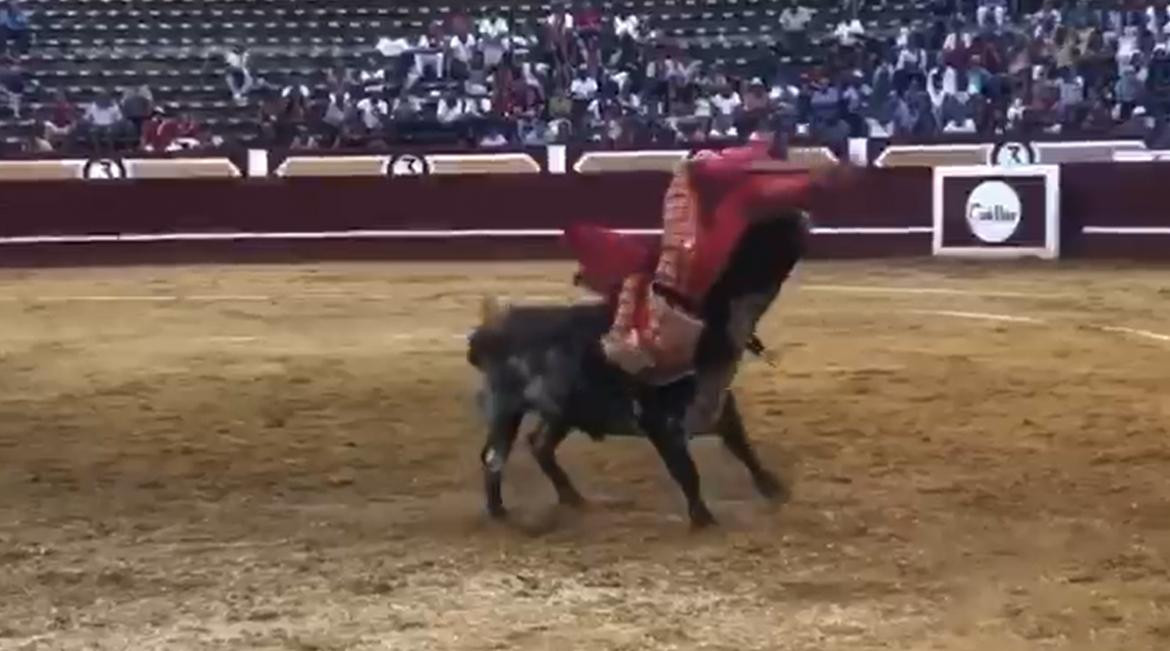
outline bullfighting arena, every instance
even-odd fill
[[[64,269],[0,273],[0,649],[520,649],[1156,650],[1170,648],[1170,277],[1166,268],[1065,264],[922,261],[806,262],[766,319],[762,338],[780,353],[779,367],[749,361],[736,382],[749,429],[765,462],[783,475],[794,496],[778,507],[758,499],[743,468],[712,440],[694,442],[705,493],[722,526],[709,532],[689,533],[680,494],[645,440],[570,438],[559,457],[591,504],[581,513],[560,507],[524,444],[517,444],[504,480],[512,521],[500,525],[485,518],[477,457],[484,436],[472,402],[476,379],[462,348],[483,293],[544,302],[577,298],[567,264],[342,264]]]

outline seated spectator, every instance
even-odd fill
[[[362,127],[370,134],[381,133],[390,115],[390,107],[388,102],[380,96],[373,94],[367,94],[363,92],[363,97],[356,102],[355,108]]]
[[[408,94],[405,88],[400,95],[393,102],[391,108],[391,115],[395,121],[403,121],[408,122],[418,117],[422,110],[422,102],[416,97]]]
[[[376,42],[375,49],[385,60],[381,67],[387,71],[387,83],[397,86],[404,84],[408,77],[409,71],[409,63],[407,55],[411,47],[409,41],[402,36],[388,37],[383,36]]]
[[[34,154],[42,154],[54,152],[54,147],[45,136],[45,134],[31,133],[21,142],[21,151],[25,153]]]
[[[573,103],[565,94],[559,92],[553,95],[548,104],[548,110],[550,118],[554,120],[567,120],[572,117]]]
[[[600,11],[587,2],[577,13],[575,20],[575,25],[577,33],[587,44],[597,39],[601,35],[602,19]]]
[[[563,32],[573,31],[575,28],[575,19],[570,5],[566,3],[559,9],[553,9],[549,15],[545,18],[546,25],[555,30]]]
[[[1138,76],[1138,70],[1132,65],[1125,65],[1114,87],[1114,97],[1117,103],[1115,119],[1125,121],[1129,119],[1135,108],[1142,99],[1144,85]]]
[[[1071,68],[1064,68],[1061,72],[1061,78],[1059,84],[1059,99],[1056,107],[1061,123],[1070,126],[1080,125],[1084,120],[1086,110],[1085,101],[1085,89],[1084,80]]]
[[[125,124],[120,106],[109,92],[102,92],[87,109],[83,118],[83,122],[95,146],[99,148],[104,145],[110,148],[114,148],[117,141],[123,134]]]
[[[525,118],[520,120],[518,127],[521,142],[526,146],[543,146],[552,143],[552,133],[547,122],[538,118]]]
[[[142,126],[152,113],[154,105],[152,93],[148,85],[143,85],[136,88],[128,88],[124,91],[121,103],[122,114],[136,133],[141,132]]]
[[[55,149],[63,148],[76,128],[78,120],[78,112],[74,105],[68,100],[63,90],[57,90],[44,124],[45,137]]]
[[[493,104],[488,94],[469,94],[463,101],[463,109],[465,118],[469,120],[479,120],[492,115],[493,108]]]
[[[480,50],[483,54],[486,66],[490,68],[499,64],[508,48],[510,43],[510,28],[508,22],[502,14],[494,10],[493,13],[480,20],[477,26]]]
[[[169,116],[164,108],[158,107],[153,110],[151,116],[143,126],[141,137],[141,145],[144,150],[150,152],[166,152],[196,148],[201,143],[200,134],[200,126],[188,112],[178,117]]]
[[[508,140],[500,129],[493,127],[488,129],[484,136],[479,141],[479,147],[487,149],[499,148],[507,146]]]
[[[486,66],[486,60],[484,56],[481,52],[475,52],[472,57],[464,79],[464,92],[469,95],[485,95],[489,93],[489,72]]]
[[[474,34],[468,32],[461,34],[457,33],[452,35],[448,41],[449,65],[451,76],[458,78],[463,78],[463,70],[469,68],[473,54],[477,54],[482,57],[482,53],[478,51],[477,42]]]
[[[414,58],[414,69],[408,74],[407,87],[412,86],[420,79],[442,78],[445,70],[444,63],[445,59],[441,29],[441,25],[437,22],[431,24],[427,33],[422,34],[416,39],[411,51]]]
[[[24,54],[28,52],[30,47],[32,31],[28,14],[21,6],[18,0],[2,0],[0,4],[0,56],[6,53],[15,54]]]
[[[369,94],[380,94],[385,91],[388,81],[386,67],[374,56],[369,56],[361,70],[356,73],[356,85],[360,87],[363,92]]]
[[[720,89],[718,93],[710,98],[716,120],[720,137],[727,137],[732,138],[737,136],[738,132],[735,127],[735,121],[739,117],[743,103],[741,95],[729,85]]]
[[[352,94],[339,88],[326,95],[324,111],[320,120],[327,126],[326,131],[335,138],[341,133],[345,124],[353,119],[356,113],[356,107]]]
[[[464,106],[464,102],[455,92],[448,92],[439,102],[436,109],[436,117],[439,122],[443,124],[452,124],[461,121],[464,117],[465,113]]]

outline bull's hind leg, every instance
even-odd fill
[[[498,519],[505,517],[507,513],[502,500],[502,473],[524,415],[523,412],[495,413],[490,420],[488,439],[481,452],[481,460],[483,467],[485,491],[488,511],[491,516]]]
[[[550,423],[543,423],[528,435],[531,450],[539,466],[554,486],[560,503],[568,506],[579,507],[583,506],[585,501],[575,487],[556,459],[556,449],[567,436],[570,429],[555,421]]]
[[[775,475],[762,466],[755,451],[747,437],[746,431],[734,395],[728,391],[716,428],[726,448],[745,465],[751,475],[755,487],[762,496],[771,500],[782,501],[787,498],[787,490]]]

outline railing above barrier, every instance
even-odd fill
[[[669,172],[694,149],[592,150],[575,146],[553,145],[509,150],[490,151],[396,148],[385,152],[301,151],[252,149],[165,155],[97,155],[93,157],[35,158],[0,160],[0,181],[43,181],[82,180],[104,181],[124,179],[351,177],[410,177],[436,175],[599,174],[638,172]],[[1106,162],[1150,162],[1170,159],[1170,152],[1150,150],[1142,140],[1115,140],[959,142],[923,144],[902,144],[872,139],[856,139],[849,144],[847,154],[852,163],[877,167],[911,167],[930,168],[951,165],[997,165],[1001,166]],[[789,154],[794,163],[814,166],[837,161],[840,157],[832,149],[819,145],[796,145]]]

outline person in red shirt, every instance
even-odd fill
[[[79,117],[79,111],[67,98],[63,91],[58,90],[55,94],[53,104],[49,107],[47,118],[44,124],[45,137],[55,148],[60,146],[75,130]]]
[[[189,113],[177,118],[168,117],[162,108],[156,108],[151,118],[144,123],[142,137],[142,146],[145,151],[162,152],[170,151],[173,145],[178,141],[197,141],[199,137],[199,126]]]
[[[586,4],[582,9],[578,11],[575,17],[575,24],[578,34],[587,41],[593,40],[600,36],[602,24],[602,16],[599,10],[590,4]]]

